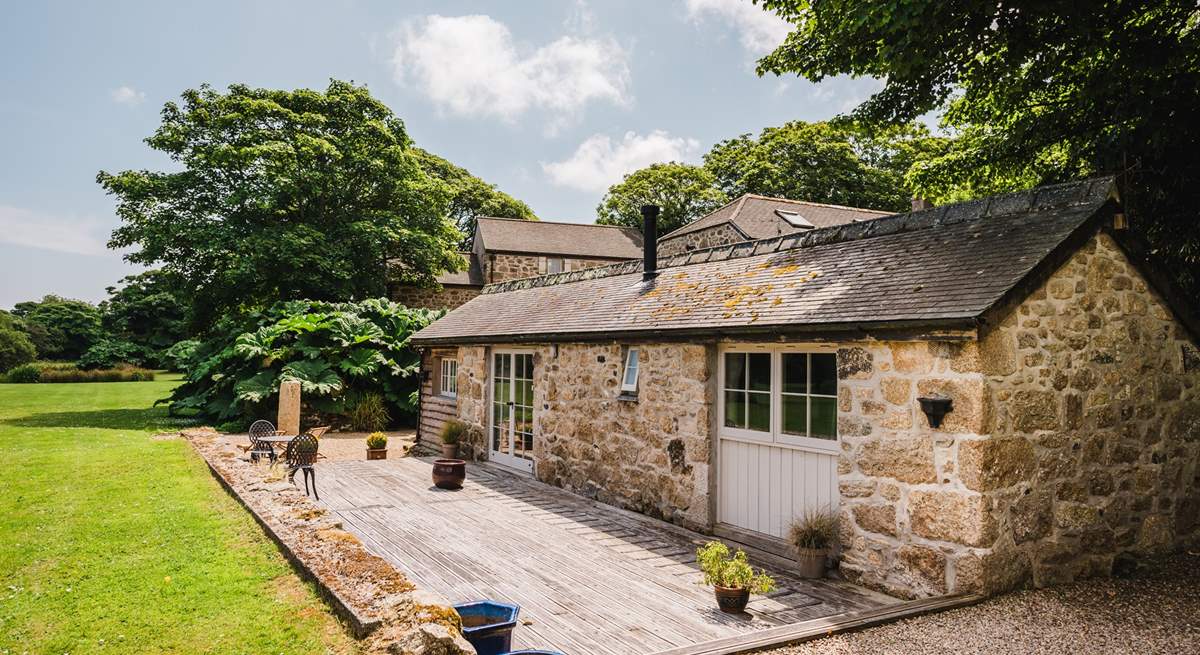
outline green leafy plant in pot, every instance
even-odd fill
[[[819,578],[824,576],[828,554],[836,539],[838,530],[838,519],[834,513],[826,509],[824,510],[807,512],[800,518],[792,522],[789,528],[789,541],[797,556],[798,568],[798,576],[806,578]]]
[[[750,593],[765,594],[776,589],[775,580],[761,570],[757,571],[750,566],[745,552],[739,549],[733,554],[723,542],[711,541],[697,549],[697,559],[704,577],[705,584],[713,585],[716,599],[720,610],[727,613],[744,613]]]
[[[367,460],[373,460],[386,459],[387,455],[387,436],[381,432],[374,432],[368,436],[366,440],[367,452]]]
[[[440,432],[441,446],[441,456],[445,459],[458,459],[459,444],[462,438],[466,433],[468,429],[467,424],[461,421],[453,419],[445,422]]]

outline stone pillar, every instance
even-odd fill
[[[277,429],[288,435],[298,435],[300,426],[301,386],[299,381],[282,381],[280,388],[277,421]]]

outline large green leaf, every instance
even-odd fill
[[[249,402],[261,402],[277,392],[278,388],[277,374],[273,371],[267,370],[259,373],[248,379],[238,382],[234,387],[235,395],[239,400]]]
[[[295,380],[300,382],[302,392],[307,394],[324,395],[331,395],[341,390],[342,386],[341,380],[336,371],[332,369],[328,362],[319,360],[305,360],[287,364],[283,369],[280,376],[280,380]]]

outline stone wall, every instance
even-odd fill
[[[447,286],[437,287],[420,287],[404,285],[397,285],[392,287],[391,294],[392,300],[411,308],[445,309],[450,310],[463,304],[480,293],[480,287]]]
[[[839,460],[843,571],[853,580],[897,595],[914,597],[965,591],[994,593],[1027,583],[1042,586],[1110,572],[1118,555],[1156,553],[1199,540],[1197,511],[1200,506],[1200,352],[1106,234],[1094,239],[978,342],[863,342],[839,350],[841,456]],[[953,410],[938,429],[931,429],[915,398],[933,393],[953,398]]]
[[[959,484],[954,444],[983,435],[989,419],[980,354],[973,340],[959,341],[869,341],[843,345],[838,352],[839,396],[839,432],[842,448],[838,464],[840,496],[841,570],[851,580],[898,596],[917,597],[974,589],[971,570],[977,548],[987,548],[993,535],[985,517],[984,498]],[[936,394],[953,398],[953,408],[937,429],[931,427],[916,398]]]
[[[706,386],[710,374],[707,348],[702,345],[641,345],[640,392],[635,399],[618,399],[624,352],[621,344],[562,344],[556,355],[549,345],[534,349],[535,475],[540,480],[604,502],[690,527],[708,527],[709,413]],[[486,380],[488,348],[461,348],[460,352],[458,416],[473,426],[480,437],[474,451],[475,458],[485,458],[488,411]]]
[[[991,498],[997,540],[992,549],[995,566],[988,567],[995,578],[1028,577],[1039,586],[1090,576],[1109,574],[1118,556],[1159,554],[1200,539],[1200,350],[1107,234],[1098,235],[981,342],[984,348],[997,354],[997,365],[987,376],[996,416],[991,443],[959,445],[959,460],[973,474],[963,482]]]
[[[686,252],[747,241],[746,237],[728,223],[721,223],[714,226],[691,232],[668,239],[660,239],[658,246],[658,255],[663,256],[670,256]]]
[[[486,256],[484,266],[485,279],[490,283],[494,283],[548,274],[548,258],[553,256],[500,253],[491,253]],[[597,258],[561,257],[563,261],[563,272],[578,270],[615,263],[626,260],[619,258]]]

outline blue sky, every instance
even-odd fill
[[[270,88],[323,88],[331,77],[363,83],[403,119],[417,144],[447,158],[528,203],[542,219],[590,223],[604,190],[623,174],[658,160],[696,161],[716,141],[795,119],[825,119],[851,108],[879,86],[872,80],[834,79],[815,85],[797,78],[757,77],[753,62],[786,35],[787,25],[745,0],[522,0],[518,2],[214,1],[201,2],[29,2],[8,6],[0,29],[0,243],[0,309],[50,292],[97,302],[120,277],[136,270],[103,246],[116,222],[113,201],[93,182],[97,171],[164,167],[166,160],[141,142],[157,127],[159,108],[184,90],[207,82],[219,88],[238,82]]]

